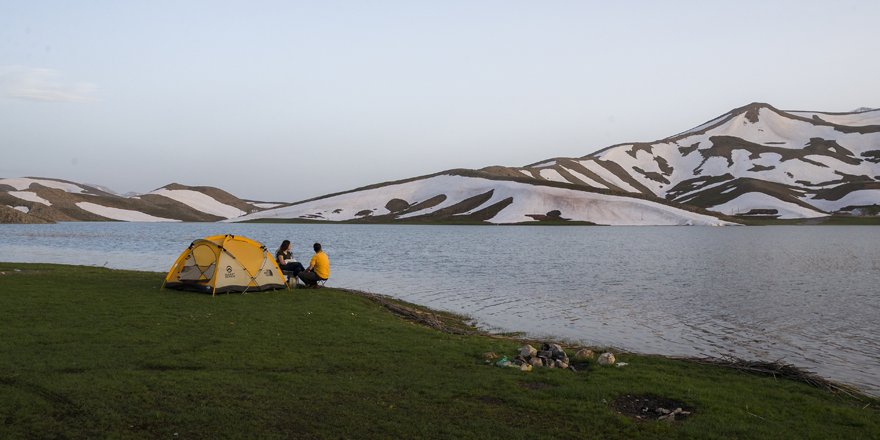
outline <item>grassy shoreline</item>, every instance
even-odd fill
[[[551,436],[625,438],[868,438],[880,436],[880,415],[878,399],[834,394],[797,382],[658,356],[620,354],[618,360],[630,364],[623,368],[592,366],[580,372],[545,369],[528,372],[485,365],[481,354],[489,351],[512,356],[520,341],[482,334],[453,316],[394,301],[409,310],[427,314],[460,331],[442,331],[406,320],[380,301],[334,288],[211,296],[159,289],[163,274],[44,264],[0,263],[0,429],[0,438],[116,437],[123,438],[530,438]],[[634,420],[619,414],[610,404],[623,395],[659,395],[692,405],[693,416],[674,423]]]

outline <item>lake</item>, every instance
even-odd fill
[[[0,225],[0,261],[66,263],[165,272],[192,240],[209,235],[231,233],[262,241],[273,253],[282,239],[291,239],[297,259],[308,262],[313,241],[320,241],[331,258],[332,276],[327,285],[386,294],[426,306],[472,316],[484,329],[525,332],[532,336],[647,353],[690,356],[734,356],[750,360],[783,361],[856,386],[873,395],[880,395],[880,245],[880,228],[823,226],[723,227],[598,227],[462,226],[180,223],[62,223],[53,225]]]

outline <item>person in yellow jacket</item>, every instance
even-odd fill
[[[304,271],[300,272],[298,276],[306,286],[315,286],[320,281],[329,279],[330,273],[330,265],[328,255],[322,251],[322,247],[320,243],[315,243],[313,246],[315,253],[312,257],[308,268]]]

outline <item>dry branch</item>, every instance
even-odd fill
[[[687,360],[698,363],[724,367],[753,374],[784,378],[808,384],[808,385],[835,393],[845,394],[853,398],[860,399],[861,393],[857,388],[848,385],[837,383],[821,377],[814,373],[789,364],[778,361],[770,362],[748,361],[735,358],[707,358],[683,358]]]

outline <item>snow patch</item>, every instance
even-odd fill
[[[598,175],[599,177],[624,191],[639,193],[639,191],[621,179],[594,160],[584,160],[579,162],[584,167]]]
[[[20,191],[28,189],[32,183],[36,183],[46,187],[62,190],[69,193],[83,193],[87,192],[86,189],[74,184],[52,180],[44,179],[20,178],[7,178],[3,179],[0,179],[0,184],[10,185]]]
[[[281,203],[249,203],[252,205],[259,208],[264,209],[269,209],[278,207],[284,205]]]
[[[138,211],[108,207],[88,202],[77,202],[76,206],[84,210],[97,215],[114,220],[133,222],[177,222],[181,220],[163,218],[154,216]]]
[[[151,194],[163,196],[177,201],[187,205],[199,211],[228,219],[243,216],[245,212],[237,208],[224,204],[205,194],[197,191],[189,190],[170,190],[164,188],[153,191]]]
[[[847,174],[856,175],[865,175],[870,176],[875,175],[880,166],[867,162],[863,162],[857,165],[845,163],[836,158],[823,155],[818,155],[813,154],[809,155],[806,155],[805,158],[822,164],[828,167],[821,169],[833,174],[834,171],[839,171]],[[813,168],[822,168],[808,164]],[[821,170],[816,170],[816,172],[821,172]]]
[[[391,198],[400,198],[413,204],[444,193],[448,198],[437,206],[403,216],[401,218],[427,214],[478,195],[493,191],[492,198],[468,212],[478,211],[507,198],[512,198],[513,202],[488,221],[492,223],[514,223],[532,221],[528,214],[543,214],[558,209],[564,218],[601,224],[628,225],[682,225],[689,224],[706,225],[729,224],[711,216],[699,214],[651,201],[621,196],[604,195],[590,192],[509,181],[457,176],[444,175],[341,195],[305,203],[251,214],[231,221],[243,221],[261,218],[297,218],[318,212],[325,212],[327,220],[339,221],[357,218],[354,213],[384,205]],[[388,213],[384,208],[378,208],[376,214]],[[331,212],[336,209],[343,209],[338,215]]]
[[[838,200],[806,199],[807,202],[826,211],[837,211],[845,207],[850,206],[880,205],[880,189],[867,189],[852,191],[845,196]]]
[[[53,205],[47,200],[39,196],[35,193],[30,191],[9,191],[8,194],[23,200],[39,203],[43,204],[47,206]]]
[[[725,157],[714,156],[706,159],[699,169],[701,170],[700,176],[719,176],[727,173],[730,166],[728,161]]]
[[[550,168],[545,169],[541,169],[539,173],[542,178],[546,180],[564,183],[571,183],[561,175],[557,170]]]
[[[854,126],[880,125],[880,110],[873,110],[858,113],[840,114],[834,114],[818,112],[812,112],[792,111],[787,113],[811,119],[815,116],[827,122],[839,125]]]
[[[725,181],[716,182],[708,184],[704,184],[690,191],[683,193],[679,194],[677,198],[683,203],[686,201],[681,198],[686,198],[687,201],[691,200],[696,197],[697,193],[700,193],[707,190],[729,183],[726,179]],[[733,187],[728,189],[721,193],[722,194],[730,191],[737,188]]]
[[[577,171],[570,169],[566,168],[566,171],[589,186],[601,189],[608,189],[608,187],[604,185],[599,183],[583,174]]]
[[[562,217],[577,221],[585,221],[598,224],[615,225],[727,225],[731,224],[710,216],[694,213],[647,200],[550,187],[538,189],[512,185],[506,182],[495,191],[499,198],[513,197],[513,203],[488,221],[495,223],[516,223],[533,220],[526,214],[544,214],[552,210],[561,210]]]
[[[776,209],[780,219],[806,218],[827,216],[827,214],[792,203],[783,201],[769,195],[758,192],[747,192],[723,204],[707,208],[707,209],[729,215],[735,215],[747,213],[753,209]]]

